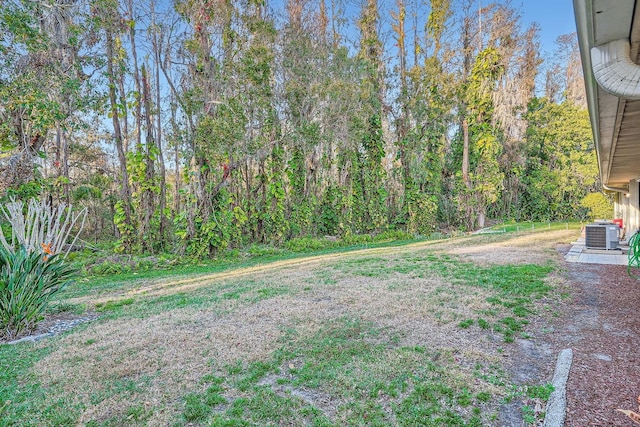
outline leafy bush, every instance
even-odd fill
[[[597,193],[589,193],[580,201],[580,205],[589,211],[589,217],[591,220],[600,219],[606,219],[613,218],[614,214],[613,208],[613,204],[610,197],[607,196],[599,192]]]
[[[438,208],[435,197],[425,194],[411,194],[407,197],[409,198],[408,209],[408,222],[407,227],[410,232],[426,236],[435,231],[437,223],[437,212]]]
[[[75,269],[63,262],[59,255],[44,256],[38,252],[29,252],[23,247],[11,252],[0,245],[0,339],[13,339],[25,333],[31,332],[42,318],[48,304],[53,296],[71,282],[71,278],[75,273]]]
[[[404,240],[411,240],[415,238],[412,234],[401,230],[387,230],[375,235],[369,234],[354,234],[346,236],[342,239],[343,245],[355,245],[371,243],[375,243]]]
[[[282,249],[275,247],[266,245],[252,244],[248,249],[248,255],[255,257],[273,255],[278,255],[283,253]]]
[[[93,275],[97,276],[127,274],[134,272],[138,272],[168,269],[179,265],[183,265],[187,260],[172,254],[160,254],[155,256],[117,255],[111,255],[106,257],[96,258],[95,256],[92,258],[88,257],[82,260],[74,262],[76,266],[84,271],[86,275]]]
[[[376,235],[373,239],[376,242],[388,241],[405,240],[411,240],[416,238],[412,233],[401,230],[387,230]]]
[[[373,242],[373,237],[369,234],[349,234],[344,237],[342,241],[344,242],[344,245],[349,245],[347,246],[369,243]]]
[[[119,264],[111,262],[106,261],[101,263],[86,267],[87,274],[99,276],[102,275],[117,275],[121,274],[130,273],[132,269],[131,265],[127,264]]]
[[[295,252],[302,252],[323,250],[349,246],[361,245],[371,243],[376,243],[400,240],[412,240],[414,236],[404,231],[398,230],[388,230],[376,235],[368,234],[347,234],[341,239],[305,237],[295,238],[284,243],[285,249]]]
[[[440,232],[437,231],[430,234],[429,234],[428,238],[431,240],[437,240],[444,239],[448,237],[447,235],[441,232]]]
[[[75,211],[63,204],[54,207],[45,201],[34,199],[29,200],[26,207],[24,202],[12,199],[0,206],[0,217],[3,221],[7,233],[12,233],[10,238],[5,237],[5,230],[0,226],[0,339],[12,339],[22,334],[33,331],[43,316],[52,297],[70,282],[77,269],[70,265],[64,263],[64,259],[69,253],[82,229],[86,216],[86,209]]]
[[[23,202],[13,200],[0,206],[0,213],[5,221],[11,225],[11,239],[6,239],[3,228],[0,228],[0,244],[11,253],[15,252],[20,248],[24,248],[27,253],[35,252],[42,253],[64,253],[65,258],[75,243],[83,227],[87,212],[85,208],[76,213],[72,207],[61,204],[55,208],[46,202],[31,198],[27,204],[25,216],[25,206]],[[73,231],[78,224],[80,229]]]
[[[314,251],[319,250],[329,249],[338,246],[336,242],[326,239],[320,239],[309,237],[303,237],[299,238],[295,238],[285,242],[285,248],[291,251],[296,252]]]

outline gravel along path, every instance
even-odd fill
[[[7,344],[15,344],[28,341],[36,342],[42,339],[54,336],[72,329],[76,326],[83,323],[95,320],[98,316],[96,313],[81,317],[69,318],[64,318],[50,321],[43,327],[39,327],[37,332],[32,335],[28,336],[12,341],[7,342]]]

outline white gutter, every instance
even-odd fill
[[[596,80],[602,89],[615,96],[625,99],[640,99],[640,65],[637,65],[630,57],[630,45],[628,39],[619,39],[600,46],[596,46],[591,49],[591,59],[593,72]]]
[[[590,53],[590,46],[594,45],[593,25],[592,16],[592,0],[573,0],[574,10],[579,46],[581,54],[588,109],[597,156],[597,161],[602,182],[607,182],[608,178],[605,171],[602,166],[602,157],[600,139],[600,128],[598,119],[599,115],[599,110],[597,92],[597,83],[594,77],[591,61]]]
[[[603,184],[602,185],[603,189],[607,191],[623,193],[627,194],[629,192],[628,188],[615,187],[611,187],[607,185]]]

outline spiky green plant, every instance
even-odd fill
[[[55,207],[45,201],[33,198],[29,200],[26,210],[24,202],[12,200],[0,206],[0,218],[11,225],[11,237],[8,241],[0,227],[0,243],[6,250],[13,252],[23,246],[28,252],[51,253],[64,253],[64,258],[68,255],[83,228],[87,213],[86,208],[75,212],[72,207],[61,204]]]
[[[22,246],[13,253],[0,245],[0,339],[13,339],[34,330],[43,315],[52,296],[69,284],[75,272],[74,268],[67,264],[57,255],[44,255],[38,252],[29,251]]]

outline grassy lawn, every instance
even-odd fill
[[[144,426],[148,425],[257,426],[273,425],[352,426],[475,426],[500,425],[500,407],[515,398],[547,398],[550,391],[546,384],[514,384],[505,361],[516,340],[535,333],[529,323],[538,316],[551,316],[562,291],[554,243],[575,239],[576,231],[560,229],[550,231],[506,233],[466,237],[440,242],[417,242],[355,250],[345,248],[300,256],[275,253],[274,258],[181,271],[143,273],[83,280],[69,288],[55,305],[56,311],[96,311],[101,317],[60,336],[34,344],[0,345],[0,426]],[[533,423],[536,416],[524,407],[523,418]]]

